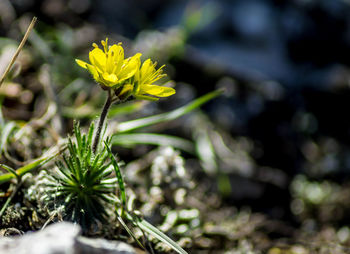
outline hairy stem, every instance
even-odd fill
[[[98,124],[98,128],[94,138],[93,145],[92,149],[95,154],[98,144],[100,140],[101,131],[102,131],[104,124],[106,118],[109,110],[113,102],[112,98],[112,94],[109,90],[108,95],[108,96],[101,113]]]

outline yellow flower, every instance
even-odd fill
[[[147,59],[138,70],[135,76],[135,83],[133,89],[133,93],[135,97],[140,99],[155,100],[159,100],[155,97],[167,97],[175,94],[175,89],[168,87],[154,85],[152,84],[167,75],[162,73],[164,65],[157,70],[155,67],[157,63],[152,63],[151,59]]]
[[[117,88],[121,86],[128,79],[135,75],[140,65],[140,58],[141,54],[139,52],[132,57],[124,59],[124,50],[121,44],[115,44],[109,47],[107,43],[109,38],[106,38],[106,40],[101,42],[103,49],[102,51],[95,42],[93,45],[94,49],[89,52],[89,56],[90,64],[78,59],[76,59],[77,64],[83,68],[88,70],[92,75],[95,80],[101,85],[106,87],[110,87]]]

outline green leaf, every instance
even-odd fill
[[[48,156],[46,157],[39,158],[24,166],[16,170],[16,174],[20,176],[22,176],[32,170],[44,164],[53,158],[53,157]],[[8,173],[0,175],[0,184],[7,182],[13,178],[15,177],[14,173]]]
[[[107,142],[105,142],[105,145],[107,149],[108,153],[113,165],[118,181],[118,183],[120,191],[123,208],[124,207],[126,206],[126,195],[124,181],[122,176],[121,171],[117,162],[114,156],[109,147]]]
[[[135,241],[139,246],[145,250],[145,248],[142,244],[137,238],[133,232],[131,231],[122,218],[118,213],[116,210],[117,218],[120,223],[128,233]]]
[[[17,174],[19,174],[21,176],[29,172],[37,167],[44,165],[46,163],[54,157],[56,156],[46,156],[48,157],[43,157],[36,160],[16,170]]]
[[[198,108],[205,103],[217,97],[222,94],[223,90],[216,90],[205,95],[179,108],[169,112],[156,115],[129,121],[123,122],[118,125],[116,131],[118,133],[128,132],[137,129],[148,126],[163,122],[170,121],[182,116]]]
[[[192,142],[185,139],[173,136],[161,134],[147,133],[128,133],[120,134],[118,133],[114,135],[113,134],[112,143],[114,145],[130,146],[138,144],[146,144],[164,146],[171,146],[175,148],[180,149],[191,154],[195,153],[194,145]]]
[[[22,176],[27,173],[33,170],[38,167],[42,166],[43,165],[55,157],[56,157],[60,150],[54,152],[50,150],[45,153],[49,155],[44,155],[34,160],[28,164],[19,168],[15,171],[18,176]],[[14,178],[16,176],[12,173],[8,173],[0,175],[0,184],[7,182]],[[54,150],[56,150],[56,148],[51,149]],[[66,148],[62,148],[63,151]]]
[[[94,123],[93,121],[90,125],[89,129],[88,134],[87,142],[88,146],[91,146],[93,138],[93,135],[95,127]]]
[[[13,122],[7,122],[1,132],[0,143],[0,155],[5,149],[6,151],[6,145],[9,138],[13,130],[17,127],[15,123]]]
[[[176,242],[171,239],[158,229],[148,222],[146,220],[138,218],[135,218],[134,223],[135,221],[136,225],[144,231],[153,236],[159,240],[166,244],[178,253],[183,254],[187,254],[187,252],[180,247]]]
[[[6,170],[10,173],[11,173],[16,177],[18,178],[19,177],[16,171],[17,170],[15,170],[12,168],[4,164],[0,164],[0,167],[4,168]]]

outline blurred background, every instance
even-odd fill
[[[22,73],[0,90],[3,102],[4,118],[19,121],[27,121],[42,114],[44,110],[42,85],[48,77],[60,102],[60,110],[64,119],[61,134],[70,132],[73,117],[87,123],[95,117],[103,101],[103,94],[86,73],[75,64],[74,58],[86,60],[92,43],[108,37],[111,43],[123,42],[129,55],[138,52],[166,65],[166,72],[176,85],[176,95],[159,103],[149,103],[132,116],[139,117],[171,110],[218,88],[225,88],[224,95],[203,106],[201,111],[160,127],[156,131],[192,140],[196,146],[196,156],[182,151],[186,167],[197,184],[193,196],[208,201],[199,211],[205,214],[203,221],[212,221],[215,226],[202,227],[209,242],[203,240],[196,243],[199,249],[214,248],[257,248],[275,254],[274,241],[302,245],[306,253],[315,253],[323,247],[331,249],[340,245],[339,253],[347,253],[350,242],[350,231],[347,226],[350,221],[350,119],[347,112],[350,106],[350,1],[346,0],[173,0],[103,0],[0,0],[0,73],[4,70],[32,17],[37,16],[39,21],[19,59]],[[123,160],[131,161],[152,149],[146,145],[133,148],[115,148]],[[228,220],[236,224],[229,229],[222,227]],[[126,115],[118,115],[117,120],[128,119]],[[293,239],[292,243],[281,239]],[[228,238],[234,244],[225,243]],[[312,241],[304,242],[306,236]],[[246,228],[251,224],[251,232]]]

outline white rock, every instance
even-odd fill
[[[65,222],[52,224],[42,231],[28,233],[19,237],[4,237],[0,238],[0,254],[134,254],[135,252],[131,246],[125,243],[117,241],[109,241],[105,239],[93,239],[80,236],[81,232],[80,226]]]

